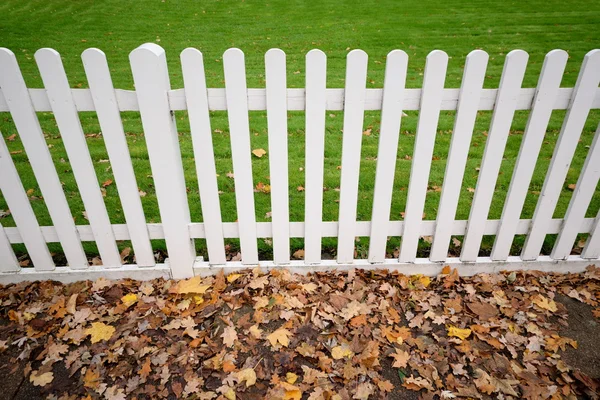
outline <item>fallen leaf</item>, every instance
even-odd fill
[[[469,337],[472,333],[471,329],[463,329],[452,326],[451,326],[449,327],[448,328],[448,336],[453,337],[457,337],[463,340]]]
[[[223,339],[223,343],[228,347],[233,347],[236,340],[237,342],[238,338],[237,333],[233,326],[226,326],[223,333],[221,336]]]
[[[138,299],[137,295],[133,293],[129,293],[121,298],[121,300],[123,303],[127,308],[135,304],[138,300]]]
[[[197,294],[204,294],[212,285],[202,284],[202,277],[198,276],[194,276],[196,277],[191,278],[181,281],[172,289],[174,293],[183,294],[188,294],[192,293]]]
[[[30,376],[30,382],[35,386],[44,386],[52,382],[54,378],[53,373],[54,372],[49,372],[41,373],[38,371],[33,371]]]
[[[94,322],[90,328],[85,331],[86,335],[91,335],[91,340],[92,344],[96,343],[103,340],[110,340],[115,331],[115,328],[109,325],[107,325],[101,322]]]
[[[333,359],[338,360],[344,358],[351,358],[354,354],[346,344],[342,344],[344,345],[334,347],[331,351],[332,357]]]
[[[267,153],[264,149],[260,148],[252,150],[252,155],[253,153],[256,157],[260,158]]]
[[[279,344],[285,347],[289,346],[289,338],[292,334],[290,331],[284,328],[280,328],[269,335],[265,338],[271,343],[271,345],[275,347]]]
[[[247,368],[242,370],[237,373],[237,378],[238,382],[245,382],[246,387],[249,387],[255,384],[256,382],[257,377],[255,372],[253,368]]]
[[[106,181],[102,183],[102,187],[106,187],[111,185],[113,182],[113,180],[111,179],[110,179],[106,180]]]

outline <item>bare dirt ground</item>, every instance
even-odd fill
[[[183,281],[109,281],[83,282],[67,285],[49,281],[0,287],[0,374],[2,381],[1,399],[148,399],[152,398],[229,399],[418,399],[487,398],[570,399],[598,398],[600,387],[600,269],[589,267],[586,273],[564,275],[531,272],[461,277],[448,268],[439,277],[408,276],[382,271],[334,272],[303,276],[275,270],[265,276],[258,271]]]

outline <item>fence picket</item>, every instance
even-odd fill
[[[553,50],[546,55],[537,86],[535,95],[518,156],[505,202],[500,223],[491,254],[491,260],[507,260],[523,207],[546,131],[567,61],[568,55],[564,50]]]
[[[401,124],[402,109],[408,62],[408,55],[402,50],[393,50],[387,56],[386,61],[379,140],[371,225],[369,251],[368,260],[373,263],[379,263],[385,260],[388,233],[387,226],[389,221],[396,164],[397,151]]]
[[[483,236],[484,228],[482,221],[487,220],[509,132],[516,108],[519,93],[526,69],[529,54],[521,50],[514,50],[507,54],[499,87],[498,95],[489,130],[479,174],[460,257],[460,261],[467,262],[476,261]]]
[[[594,223],[583,250],[580,256],[584,259],[596,259],[600,258],[600,211],[599,211],[594,221]]]
[[[104,266],[109,267],[117,267],[121,265],[121,260],[97,178],[81,124],[59,53],[52,49],[45,48],[38,50],[34,55],[39,68],[41,77],[47,92],[50,103],[65,146],[89,221],[92,228],[97,246]]]
[[[186,99],[188,108],[193,148],[201,201],[202,215],[205,228],[209,261],[211,265],[226,264],[222,223],[222,217],[218,189],[216,168],[215,164],[207,94],[203,56],[201,52],[193,48],[187,48],[181,54],[181,59]]]
[[[571,200],[564,218],[564,222],[562,226],[550,256],[553,259],[565,260],[570,254],[588,208],[596,189],[600,176],[600,125],[599,125],[577,182],[575,191]]]
[[[344,102],[344,110],[342,156],[339,211],[339,224],[337,258],[337,263],[348,263],[353,261],[354,255],[355,229],[357,208],[362,132],[364,117],[364,106],[366,91],[367,65],[368,57],[363,50],[352,50],[347,57]]]
[[[0,272],[15,272],[20,271],[20,267],[19,262],[10,243],[4,228],[0,222]]]
[[[88,268],[88,261],[75,226],[64,192],[29,95],[29,93],[13,52],[0,47],[0,86],[7,102],[14,122],[28,157],[29,162],[37,181],[69,266],[73,269]]]
[[[433,152],[435,141],[448,60],[448,55],[444,51],[434,50],[427,57],[424,76],[419,116],[414,148],[405,213],[403,234],[400,249],[399,262],[414,262],[416,255],[424,207]]]
[[[269,49],[265,56],[268,135],[272,217],[273,245],[273,258],[276,265],[290,263],[289,214],[288,159],[287,104],[286,55],[281,49]]]
[[[29,200],[12,159],[4,138],[0,132],[0,172],[0,189],[15,221],[27,250],[36,270],[43,271],[53,270],[55,266]]]
[[[305,262],[311,264],[321,263],[321,247],[322,235],[321,230],[323,203],[324,157],[326,96],[326,67],[327,59],[325,54],[320,50],[315,49],[308,52],[306,56],[306,72],[305,145],[305,251]]]
[[[577,80],[572,98],[556,144],[554,152],[534,214],[530,231],[526,239],[521,255],[522,260],[534,260],[538,257],[548,230],[548,225],[551,220],[582,131],[600,82],[600,50],[593,50],[586,54]]]
[[[242,258],[242,264],[258,264],[258,257],[253,178],[252,174],[251,153],[250,132],[248,114],[248,93],[246,84],[245,61],[243,52],[239,49],[232,48],[225,51],[223,58],[227,104],[235,187],[236,203]]]
[[[193,277],[193,267],[195,259],[194,241],[190,237],[188,225],[191,221],[184,177],[179,141],[175,119],[169,108],[167,93],[170,88],[165,52],[161,47],[152,42],[141,46],[131,52],[129,56],[140,109],[142,124],[144,130],[162,223],[164,231],[170,266],[174,279]]]
[[[476,119],[489,57],[487,53],[481,50],[475,50],[467,55],[459,96],[457,110],[443,183],[436,221],[436,225],[430,255],[430,261],[445,261],[448,254],[448,248],[451,237],[452,225],[455,219],[469,150]]]
[[[98,49],[90,48],[83,52],[82,59],[88,82],[109,158],[122,206],[135,255],[136,265],[144,267],[155,266],[155,260],[150,241],[136,179],[124,131],[113,85],[105,54]]]

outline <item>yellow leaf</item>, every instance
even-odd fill
[[[129,307],[136,303],[138,300],[138,299],[137,295],[133,293],[129,293],[121,298],[121,300],[126,307]]]
[[[347,358],[351,358],[354,354],[345,343],[344,345],[334,347],[331,352],[332,356],[335,360],[338,360],[347,357]]]
[[[256,339],[260,339],[262,336],[263,329],[262,331],[258,326],[259,325],[254,325],[249,328],[249,333]]]
[[[424,287],[428,287],[431,282],[431,279],[429,277],[425,276],[421,276],[418,280]]]
[[[282,328],[275,331],[269,335],[267,337],[272,346],[276,346],[277,344],[278,343],[286,347],[289,345],[289,338],[292,334],[289,330]]]
[[[286,382],[280,382],[280,386],[281,385],[285,391],[285,393],[283,399],[286,400],[300,400],[302,396],[302,394],[301,390],[297,387]]]
[[[235,281],[240,277],[243,275],[241,274],[230,274],[227,276],[227,280],[230,284],[231,283]]]
[[[239,383],[245,381],[246,385],[246,387],[249,387],[255,384],[256,382],[257,377],[255,372],[253,368],[247,368],[242,370],[237,373],[237,379]]]
[[[555,312],[557,311],[557,306],[555,302],[541,295],[539,295],[533,298],[532,297],[532,301],[539,307],[543,309]]]
[[[462,329],[452,326],[451,325],[448,329],[448,336],[458,337],[459,338],[463,340],[469,337],[472,333],[471,329]]]
[[[198,276],[181,281],[177,285],[174,289],[175,293],[182,294],[194,293],[195,294],[204,294],[210,287],[210,285],[202,285],[202,277]]]
[[[109,340],[115,332],[115,328],[109,325],[99,322],[93,322],[91,328],[85,330],[86,335],[91,335],[91,340],[92,344],[98,342],[102,340]]]
[[[53,381],[54,375],[53,377],[53,372],[39,373],[39,371],[33,371],[30,376],[30,382],[32,382],[34,386],[44,386]]]
[[[234,389],[230,387],[223,395],[229,400],[234,400],[236,399],[236,395]]]
[[[297,381],[298,377],[297,375],[291,372],[288,372],[286,375],[286,380],[289,384],[293,384]]]
[[[260,158],[267,153],[264,149],[260,148],[252,151],[252,152],[256,157]]]

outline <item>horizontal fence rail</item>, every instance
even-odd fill
[[[206,88],[203,53],[190,47],[181,53],[184,88],[171,89],[165,51],[156,44],[144,44],[129,54],[136,91],[114,89],[105,53],[97,49],[86,49],[82,57],[90,89],[71,89],[58,52],[44,48],[34,54],[45,88],[27,88],[13,52],[0,48],[0,112],[10,112],[54,226],[39,226],[4,138],[0,134],[0,189],[17,227],[0,227],[0,283],[39,279],[70,281],[100,277],[149,279],[157,277],[183,278],[256,266],[266,268],[285,267],[297,272],[358,268],[386,268],[408,273],[437,274],[446,264],[458,268],[461,274],[521,269],[556,271],[580,271],[600,258],[600,214],[594,219],[585,217],[600,178],[600,127],[596,132],[564,218],[552,218],[589,111],[600,108],[600,50],[592,50],[584,57],[575,88],[560,88],[568,54],[556,49],[546,55],[536,88],[521,88],[529,54],[519,49],[507,54],[498,90],[482,88],[489,56],[480,49],[467,55],[460,89],[444,88],[448,55],[436,49],[427,58],[422,89],[405,88],[409,58],[401,49],[388,53],[383,89],[366,89],[368,54],[358,49],[348,54],[344,89],[326,88],[327,56],[317,49],[306,54],[306,88],[287,89],[286,54],[275,48],[265,54],[266,89],[247,88],[244,54],[240,49],[228,49],[223,56],[225,88]],[[142,205],[120,113],[128,110],[140,113],[162,223],[148,223]],[[112,225],[103,198],[78,113],[96,111],[127,223]],[[248,111],[267,111],[272,222],[256,222]],[[237,222],[222,222],[209,111],[228,111],[237,214]],[[323,189],[326,111],[344,110],[339,215],[338,221],[323,221]],[[76,226],[35,112],[51,112],[56,120],[90,224]],[[287,111],[305,111],[305,206],[303,222],[290,222]],[[364,111],[382,111],[371,221],[357,221]],[[389,220],[400,137],[403,111],[419,111],[404,220]],[[422,219],[440,111],[456,111],[439,206],[435,220]],[[477,112],[492,111],[491,123],[468,220],[455,219]],[[487,219],[514,114],[519,110],[531,110],[500,219]],[[567,110],[533,218],[521,219],[521,213],[553,110]],[[203,222],[191,221],[178,133],[173,111],[188,110]],[[337,260],[321,259],[321,238],[338,238]],[[123,265],[116,243],[131,240],[137,265]],[[61,243],[68,266],[55,266],[46,243]],[[240,240],[241,261],[227,261],[224,239]],[[259,261],[257,239],[272,238],[273,260]],[[103,265],[89,266],[82,243],[95,242]],[[35,268],[21,268],[13,249],[14,244],[24,244]],[[304,238],[304,261],[291,261],[290,238]],[[151,240],[165,240],[168,254],[165,264],[155,262]],[[355,259],[355,237],[369,237],[368,258]],[[432,245],[429,258],[417,258],[417,245],[422,236],[431,236]],[[387,238],[402,238],[397,259],[386,258]],[[451,236],[465,236],[459,257],[448,257]],[[496,237],[490,257],[479,256],[483,235]],[[510,250],[515,235],[527,235],[522,254],[510,256]],[[208,261],[196,256],[194,239],[207,239]],[[559,235],[550,254],[540,254],[544,238],[550,234]],[[578,234],[589,234],[581,255],[570,254]]]

